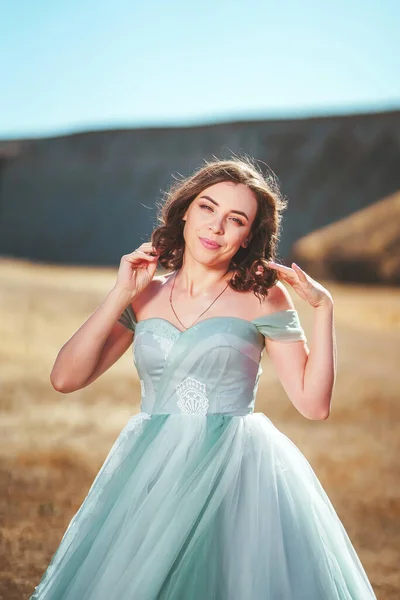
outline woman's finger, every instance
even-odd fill
[[[292,264],[294,268],[294,269],[299,276],[299,277],[301,276],[306,279],[306,275],[304,271],[295,263],[293,262]]]
[[[139,246],[139,247],[129,254],[126,256],[132,256],[138,253],[139,252],[143,254],[148,255],[153,252],[154,254],[156,251],[156,249],[152,246],[145,247],[147,246],[147,244],[143,244]]]
[[[158,260],[157,256],[152,256],[145,252],[141,250],[135,250],[135,251],[123,257],[127,262],[134,264],[139,260],[140,261],[144,261],[153,262],[157,260]]]
[[[267,261],[269,267],[274,268],[280,272],[289,274],[293,274],[294,270],[289,267],[285,267],[287,266],[276,263],[273,261]]]
[[[299,267],[296,263],[292,263],[294,266],[295,271],[298,276],[299,280],[303,283],[310,285],[308,286],[312,285],[312,278]]]
[[[271,267],[276,269],[280,277],[292,283],[295,282],[308,282],[306,274],[298,267],[297,269],[293,269],[284,265],[280,265],[272,261],[268,261],[271,265]]]
[[[157,260],[157,256],[153,256],[143,251],[138,250],[133,254],[139,254],[143,255],[139,258],[145,258],[149,260]]]
[[[294,272],[286,271],[279,269],[277,269],[278,277],[286,280],[293,281],[297,281],[298,279],[297,274]]]

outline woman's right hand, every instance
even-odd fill
[[[154,276],[157,266],[158,256],[150,254],[156,254],[156,249],[152,246],[151,242],[145,242],[138,247],[135,251],[129,254],[122,256],[117,276],[115,288],[127,290],[131,293],[131,299],[142,291],[150,282]]]

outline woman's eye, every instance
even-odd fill
[[[237,222],[238,224],[243,226],[244,224],[241,220],[237,218],[233,218],[233,220]],[[201,206],[200,204],[200,208],[206,208],[212,211],[212,208],[210,206],[202,204]]]

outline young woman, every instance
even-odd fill
[[[332,294],[295,264],[290,268],[274,262],[285,203],[273,178],[264,175],[250,158],[208,161],[190,177],[174,184],[161,207],[160,226],[153,232],[151,241],[122,257],[115,286],[92,315],[60,350],[50,377],[55,389],[67,393],[87,386],[111,366],[133,342],[134,361],[141,383],[141,412],[130,419],[113,446],[31,598],[35,600],[366,600],[376,598],[359,558],[335,510],[303,453],[262,413],[254,413],[254,402],[261,372],[260,361],[265,347],[286,393],[298,411],[308,419],[319,420],[329,417],[336,366]],[[309,346],[284,280],[314,310],[312,336]],[[165,276],[154,276],[158,264],[168,271]]]

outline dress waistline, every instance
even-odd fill
[[[215,412],[201,413],[167,412],[154,412],[142,411],[143,414],[147,414],[151,417],[160,415],[161,416],[169,416],[192,417],[201,417],[212,418],[224,416],[225,417],[241,417],[249,415],[254,414],[254,410],[250,411],[242,412]]]

